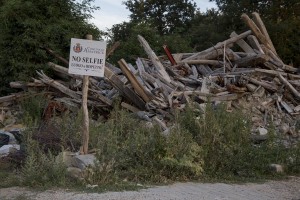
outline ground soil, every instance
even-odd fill
[[[151,187],[147,189],[143,189],[138,191],[110,192],[100,193],[71,192],[66,190],[49,190],[41,192],[38,192],[23,188],[16,187],[0,189],[0,200],[20,200],[18,199],[26,200],[121,200],[125,199],[132,200],[196,200],[200,199],[207,200],[272,200],[300,200],[300,177],[291,177],[287,180],[275,181],[270,181],[263,183],[228,184],[220,183],[178,183],[166,186]]]

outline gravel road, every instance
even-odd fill
[[[300,177],[292,177],[286,181],[271,181],[261,184],[254,183],[240,184],[207,183],[178,183],[171,185],[154,187],[137,191],[114,192],[100,193],[102,194],[94,193],[70,192],[63,190],[58,190],[54,191],[52,190],[41,192],[33,192],[26,189],[17,187],[0,189],[0,199],[3,200],[67,200],[134,200],[212,200],[288,200],[300,200]]]

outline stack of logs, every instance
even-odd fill
[[[276,51],[265,27],[258,13],[253,13],[251,20],[247,14],[242,14],[242,19],[250,29],[238,35],[234,31],[228,39],[200,52],[194,53],[183,53],[171,54],[166,46],[164,46],[167,56],[158,57],[144,38],[139,35],[138,39],[149,58],[137,58],[135,65],[129,64],[123,58],[118,62],[119,68],[106,62],[105,77],[101,79],[90,77],[88,105],[97,108],[111,108],[113,100],[118,97],[122,97],[122,106],[148,121],[154,121],[160,125],[163,130],[168,130],[168,121],[173,114],[175,110],[183,110],[186,105],[192,101],[201,108],[208,102],[226,102],[229,111],[233,108],[239,108],[244,112],[251,113],[255,128],[268,126],[268,119],[272,119],[274,124],[280,129],[284,123],[290,133],[295,134],[296,120],[300,113],[299,101],[300,75],[296,74],[299,69],[283,63]],[[67,68],[51,63],[47,63],[53,70],[61,75],[73,77],[70,83],[64,83],[52,79],[42,72],[38,72],[39,79],[35,79],[32,83],[22,83],[16,82],[10,84],[14,88],[43,87],[50,87],[62,92],[63,96],[54,100],[69,106],[79,107],[81,102],[81,83],[82,77],[75,75],[68,74]],[[18,97],[19,93],[11,96],[0,98],[0,103],[11,98]],[[56,55],[50,50],[46,50],[68,65],[68,61]],[[231,50],[234,45],[239,46],[242,51],[238,52]]]

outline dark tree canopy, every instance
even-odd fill
[[[91,18],[91,13],[96,7],[91,6],[92,0],[84,0],[80,2],[73,0],[11,0],[7,1],[0,1],[0,76],[2,77],[0,81],[0,94],[8,90],[10,81],[31,79],[30,78],[35,75],[35,69],[46,69],[45,63],[54,58],[49,57],[39,46],[49,47],[65,57],[68,57],[70,38],[75,37],[82,38],[87,33],[93,34],[95,38],[100,38],[100,31],[94,26],[87,23],[87,19]]]
[[[130,17],[133,22],[140,22],[145,21],[154,25],[157,29],[161,35],[168,33],[173,33],[177,29],[182,29],[186,30],[189,27],[191,19],[194,17],[196,9],[196,4],[191,0],[171,0],[173,1],[165,0],[128,0],[123,2],[131,13]]]
[[[232,0],[209,0],[216,2],[219,9],[221,11],[226,15],[232,16],[239,17],[241,13],[249,13],[255,11],[260,13],[264,17],[269,19],[273,21],[282,21],[300,16],[300,4],[299,0],[243,0],[238,0],[240,1]]]
[[[240,18],[241,14],[244,13],[250,14],[255,11],[260,13],[267,28],[279,55],[283,58],[286,63],[294,64],[296,66],[300,66],[300,38],[298,37],[300,34],[300,0],[288,0],[290,1],[282,0],[241,0],[237,1],[233,0],[209,0],[216,2],[218,7],[221,12],[224,19],[225,26],[229,27],[232,23],[236,26],[234,30],[238,29],[242,29],[244,26]]]

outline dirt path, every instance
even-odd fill
[[[287,199],[292,200],[300,200],[300,177],[292,177],[287,181],[270,181],[262,184],[250,183],[241,185],[237,184],[209,183],[177,183],[172,185],[155,187],[138,191],[114,192],[109,192],[100,194],[94,193],[69,192],[64,190],[39,192],[34,192],[21,188],[14,187],[12,188],[0,189],[0,200],[20,200],[18,199],[26,200],[126,200],[194,200],[241,200],[283,200]]]

